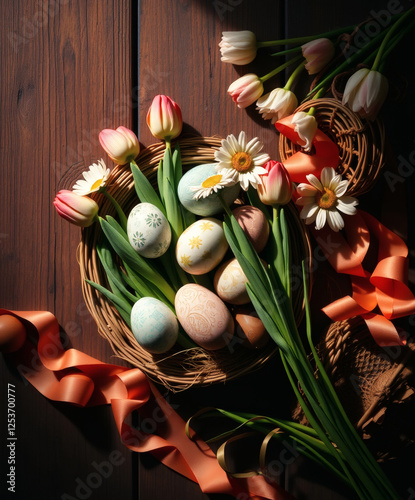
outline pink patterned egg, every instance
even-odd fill
[[[269,234],[269,224],[267,219],[263,212],[259,209],[250,205],[243,205],[233,210],[233,214],[258,253],[263,250],[268,240]]]
[[[186,284],[178,290],[175,299],[175,308],[177,317],[180,323],[187,334],[195,343],[208,350],[215,350],[225,347],[233,337],[234,329],[234,322],[229,310],[220,298],[208,289],[198,284]]]

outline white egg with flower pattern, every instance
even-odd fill
[[[163,213],[155,206],[149,203],[143,202],[135,206],[130,213],[127,220],[127,233],[130,244],[138,254],[148,258],[155,258],[159,257],[165,253],[169,247],[171,240],[171,230],[170,225]]]
[[[169,307],[158,299],[151,297],[143,297],[133,305],[131,313],[131,330],[139,345],[148,352],[155,354],[160,354],[166,352],[171,349],[177,340],[179,328],[179,324],[175,315]]]
[[[207,273],[216,267],[222,260],[228,248],[228,244],[224,232],[222,222],[214,218],[204,218],[195,222],[186,229],[180,236],[177,242],[176,249],[176,258],[178,263],[182,269],[191,274],[200,275]]]

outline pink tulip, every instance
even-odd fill
[[[333,57],[335,52],[335,49],[332,41],[326,38],[321,38],[309,42],[303,45],[302,46],[302,52],[303,56],[306,60],[305,68],[311,76],[312,75],[318,73],[324,68]]]
[[[59,215],[66,220],[75,225],[82,227],[88,227],[93,223],[97,215],[99,208],[97,203],[89,197],[77,195],[77,194],[67,190],[60,190],[57,194],[53,203]]]
[[[169,97],[164,95],[157,95],[154,98],[147,114],[147,124],[153,136],[162,140],[169,141],[177,137],[181,133],[183,124],[182,116],[180,107]]]
[[[375,119],[388,93],[388,81],[384,75],[377,71],[363,68],[353,74],[348,80],[344,91],[342,103],[350,108],[354,112],[363,118],[370,120]]]
[[[268,173],[261,176],[261,182],[258,186],[257,190],[259,198],[264,204],[273,206],[274,205],[284,205],[290,202],[292,196],[293,188],[292,182],[288,172],[282,163],[270,159],[264,166]]]
[[[264,90],[262,82],[258,76],[254,74],[250,73],[243,76],[239,78],[230,85],[228,89],[228,94],[232,97],[233,101],[237,104],[239,108],[245,108],[253,103],[263,94]]]
[[[138,155],[140,151],[140,147],[138,139],[134,132],[127,128],[120,125],[116,130],[110,129],[104,129],[99,134],[99,140],[102,147],[108,155],[116,164],[123,165],[135,159]]]

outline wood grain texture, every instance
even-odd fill
[[[185,124],[184,133],[223,136],[245,130],[249,137],[258,136],[271,156],[277,157],[278,143],[274,127],[261,119],[255,109],[239,110],[225,92],[232,81],[248,71],[263,75],[277,64],[262,51],[257,60],[242,69],[221,63],[218,45],[223,30],[251,29],[262,41],[323,31],[365,18],[371,11],[386,8],[371,0],[352,0],[342,7],[328,0],[305,3],[285,0],[140,0],[45,0],[37,2],[14,1],[1,3],[0,23],[2,74],[0,89],[1,119],[0,149],[3,161],[0,178],[0,307],[18,310],[51,310],[59,320],[65,345],[75,347],[103,361],[123,364],[112,356],[111,347],[99,335],[82,298],[76,252],[81,230],[58,218],[51,204],[58,189],[70,189],[85,168],[104,155],[98,143],[98,132],[105,127],[134,126],[143,146],[155,142],[146,125],[146,112],[155,94],[169,94],[181,107]],[[0,437],[4,430],[7,384],[15,384],[17,405],[18,457],[17,493],[8,497],[21,500],[59,500],[63,499],[122,500],[226,500],[224,495],[204,495],[196,484],[169,470],[148,455],[133,455],[120,443],[110,408],[79,409],[48,401],[27,383],[6,358],[0,357]],[[262,371],[223,385],[188,391],[171,397],[182,417],[187,417],[200,407],[213,405],[231,409],[287,418],[294,402],[278,360],[274,360]],[[352,496],[323,471],[296,457],[292,463],[276,466],[276,478],[299,499],[352,500]],[[389,128],[397,153],[408,159],[413,152],[413,130],[408,127],[399,134],[391,124]],[[407,93],[399,115],[403,123],[410,123],[414,105],[414,94]],[[108,461],[114,452],[118,458],[110,475],[101,481],[96,477],[97,465]],[[413,217],[415,199],[413,181],[397,186],[409,192],[409,214]],[[412,477],[409,473],[401,489],[403,498],[411,498]],[[266,92],[285,83],[284,73],[266,83]],[[2,475],[6,467],[7,452],[2,438],[0,451]],[[387,117],[394,117],[394,100],[385,111]],[[409,467],[413,462],[413,453],[407,453],[403,460]],[[408,235],[414,260],[414,231]],[[397,466],[390,473],[398,479],[403,474]],[[8,498],[2,477],[0,498]],[[413,84],[413,66],[404,72]],[[397,220],[388,209],[384,210],[391,221]],[[398,61],[393,67],[401,71]]]
[[[98,140],[98,131],[105,127],[132,123],[132,108],[120,105],[120,98],[131,103],[131,18],[129,1],[87,1],[52,0],[41,2],[1,2],[2,114],[1,149],[4,159],[0,174],[2,187],[0,218],[1,283],[0,302],[2,307],[17,310],[50,310],[58,317],[66,343],[102,360],[110,361],[112,353],[109,346],[98,334],[94,323],[86,310],[81,293],[79,268],[76,261],[76,248],[80,238],[80,230],[60,219],[51,204],[58,189],[71,188],[83,170],[103,155]],[[132,455],[119,441],[110,408],[79,409],[48,401],[22,379],[21,375],[1,359],[1,426],[3,430],[5,414],[5,394],[7,383],[16,384],[17,416],[17,492],[12,498],[40,500],[57,500],[65,493],[76,498],[78,483],[90,479],[95,486],[78,490],[78,497],[106,499],[114,498],[114,490],[127,500],[132,498]],[[107,462],[113,449],[121,455],[120,462],[107,479],[93,483],[94,463]],[[6,448],[2,440],[2,471],[6,471]],[[5,482],[2,476],[0,497],[5,498]]]

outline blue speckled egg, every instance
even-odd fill
[[[178,335],[179,325],[176,317],[170,308],[158,299],[150,297],[143,297],[136,302],[133,307],[131,313],[131,328],[134,336],[141,347],[151,353],[156,354],[164,353],[171,349],[177,340]]]
[[[144,257],[151,258],[155,258],[159,257],[165,253],[169,247],[171,240],[171,230],[170,225],[163,213],[157,207],[150,203],[144,202],[136,205],[131,211],[127,220],[127,233],[129,241],[136,252]]]
[[[192,168],[184,174],[178,185],[178,197],[183,206],[192,213],[205,217],[220,213],[224,210],[216,193],[212,194],[206,198],[202,198],[198,200],[193,199],[194,192],[189,189],[194,186],[198,186],[209,177],[216,175],[215,164],[202,164]],[[225,202],[230,205],[234,202],[238,195],[240,190],[240,185],[238,183],[232,186],[223,188],[221,193]]]

